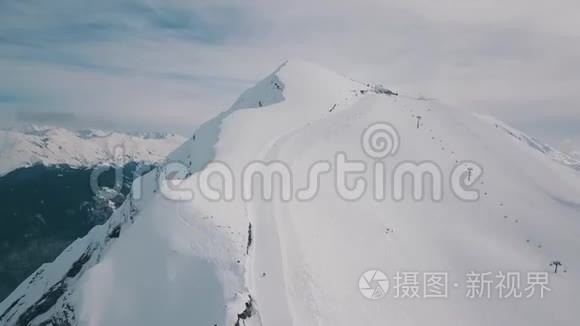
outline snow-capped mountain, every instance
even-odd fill
[[[74,167],[89,167],[100,165],[114,164],[119,160],[126,162],[132,161],[154,163],[162,160],[173,150],[185,141],[184,137],[171,134],[137,134],[133,135],[95,130],[70,131],[65,129],[35,126],[27,126],[16,129],[8,130],[0,130],[0,176],[19,168],[40,164],[49,166],[54,165],[66,165]]]
[[[132,188],[140,199],[127,200],[106,223],[69,246],[53,263],[44,265],[0,304],[1,325],[243,325],[251,326],[362,325],[574,325],[580,318],[580,312],[575,307],[580,281],[579,249],[580,173],[554,161],[550,154],[535,150],[487,121],[436,102],[421,100],[352,81],[334,73],[308,63],[288,62],[246,92],[227,110],[201,126],[194,136],[167,157],[167,162],[180,162],[188,169],[175,172],[160,168],[142,177]],[[371,182],[356,200],[343,198],[339,189],[356,189],[359,180],[351,175],[346,185],[337,183],[337,169],[315,175],[316,191],[283,200],[276,192],[271,200],[256,193],[245,199],[241,190],[259,190],[259,185],[244,186],[239,180],[250,162],[282,162],[292,172],[288,177],[295,191],[305,188],[315,162],[336,162],[343,155],[368,167],[355,176],[388,182],[382,188]],[[446,182],[460,170],[459,181],[478,191],[479,200],[467,201],[446,187],[440,200],[413,200],[409,186],[404,200],[391,199],[393,181],[389,172],[376,179],[376,167],[384,165],[384,171],[394,171],[404,162],[429,162],[437,165]],[[489,299],[481,292],[470,299],[466,275],[477,272],[549,272],[549,290],[541,300],[538,293],[530,298]],[[426,272],[444,272],[449,278],[449,296],[441,299],[411,297]],[[227,175],[221,164],[225,164],[238,182],[229,200],[199,195],[200,186],[207,177],[218,190],[215,170]],[[380,283],[382,300],[367,300],[362,276],[369,270],[382,270],[391,281],[391,289]],[[380,161],[380,149],[390,144],[373,136],[367,144],[363,135],[376,126],[392,126],[390,156]],[[396,298],[402,293],[397,272],[416,273],[422,277],[406,279],[411,298]],[[472,181],[468,161],[477,163],[485,173]],[[557,261],[562,264],[557,274],[550,265]],[[523,273],[522,286],[529,281]]]

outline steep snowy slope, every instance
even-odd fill
[[[90,167],[98,165],[114,163],[119,154],[125,155],[124,161],[147,162],[151,163],[161,161],[173,150],[185,141],[183,137],[176,135],[159,135],[155,137],[147,134],[139,135],[130,135],[118,133],[107,133],[95,130],[91,130],[75,132],[60,128],[29,127],[12,130],[0,130],[0,177],[18,168],[31,166],[36,164],[51,165],[67,165],[75,167]]]
[[[167,166],[144,176],[132,189],[141,199],[128,201],[104,224],[70,246],[54,263],[43,266],[0,305],[0,322],[4,325],[265,325],[285,326],[328,325],[575,325],[580,319],[580,312],[574,308],[580,283],[580,267],[578,262],[580,219],[580,175],[478,118],[436,103],[394,94],[349,80],[307,63],[289,62],[242,95],[232,108],[201,126],[192,138],[168,157]],[[549,290],[544,298],[468,298],[467,274],[471,272],[550,272]],[[413,200],[408,180],[405,184],[405,198],[395,201],[396,181],[392,173],[403,162],[430,162],[438,166],[442,175],[443,199]],[[425,272],[448,272],[449,298],[396,298],[396,272],[417,272],[422,277]],[[244,167],[259,167],[259,161],[284,163],[292,173],[285,182],[293,184],[290,200],[282,200],[277,190],[270,201],[263,197],[259,184],[243,183]],[[383,270],[393,285],[382,300],[368,300],[359,289],[359,279],[367,270]],[[365,165],[367,171],[348,178],[347,189],[366,179],[366,191],[356,198],[346,198],[337,160],[343,155]],[[401,141],[389,157],[377,160],[362,149],[377,149],[386,144],[373,136],[370,146],[362,136],[369,126],[379,127]],[[201,195],[200,185],[208,178],[213,187],[221,185],[217,171],[234,176],[235,190],[221,199]],[[479,201],[460,201],[450,187],[453,171],[460,171],[460,181],[479,190]],[[295,192],[305,187],[314,163],[329,162],[332,171],[309,180],[320,188],[315,192]],[[377,162],[384,163],[384,197],[375,189],[374,174]],[[475,162],[485,171],[479,178],[469,176],[467,160]],[[556,275],[550,265],[556,259],[563,265]],[[179,161],[186,168],[176,172],[173,167]],[[254,190],[253,197],[244,198],[244,190]]]
[[[83,237],[96,225],[104,223],[125,200],[129,192],[134,177],[152,169],[151,164],[131,162],[121,168],[73,168],[65,166],[52,166],[36,165],[31,167],[18,169],[0,178],[0,196],[1,200],[0,211],[0,302],[4,300],[16,287],[43,264],[54,260],[67,247],[79,237]],[[90,186],[90,181],[95,172],[99,174],[99,185],[103,192],[96,192]],[[116,179],[121,171],[123,177]]]

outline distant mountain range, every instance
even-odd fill
[[[0,177],[16,169],[41,164],[46,166],[65,165],[72,167],[93,167],[99,165],[122,165],[129,162],[142,162],[153,163],[164,159],[168,153],[185,141],[184,137],[172,134],[156,133],[136,133],[130,134],[97,130],[87,130],[73,131],[61,128],[56,128],[30,125],[16,129],[0,130]]]
[[[573,150],[575,151],[568,152],[568,155],[580,161],[580,150]]]

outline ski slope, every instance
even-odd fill
[[[178,189],[192,191],[194,199],[184,201],[189,192],[173,192],[172,200],[163,194],[172,181],[167,179],[158,186],[155,180],[167,174],[163,168],[146,175],[132,189],[143,198],[126,203],[104,224],[70,246],[54,263],[43,266],[0,305],[0,325],[70,324],[75,325],[240,325],[257,326],[358,325],[576,325],[580,319],[575,303],[580,287],[580,269],[577,253],[580,249],[580,174],[486,119],[435,102],[420,100],[403,94],[391,95],[306,62],[288,62],[242,95],[231,108],[202,125],[187,142],[167,157],[167,162],[181,162],[189,170],[171,174],[171,180],[184,179]],[[387,171],[393,171],[400,162],[436,162],[447,181],[455,167],[472,160],[485,170],[475,187],[481,195],[479,201],[467,202],[458,199],[445,184],[443,200],[413,200],[409,187],[402,202],[391,199],[390,176],[386,173],[386,199],[377,201],[370,190],[357,200],[346,200],[337,194],[334,171],[320,176],[318,193],[310,200],[282,200],[276,190],[271,201],[260,197],[261,186],[254,184],[252,200],[243,200],[241,183],[237,181],[234,200],[210,200],[199,194],[198,182],[218,161],[226,164],[237,177],[251,161],[282,162],[291,169],[293,190],[305,188],[311,164],[322,161],[334,162],[338,152],[372,167],[377,162],[361,148],[361,134],[369,125],[385,121],[397,129],[401,143],[396,154],[383,160]],[[448,299],[396,298],[392,288],[382,300],[367,300],[358,289],[359,277],[372,268],[383,271],[392,281],[397,272],[447,272],[450,284]],[[470,272],[550,272],[550,290],[543,299],[467,299],[465,276]],[[549,263],[559,259],[563,265],[556,275]],[[371,168],[358,176],[373,181]],[[209,179],[215,185],[221,181],[214,176]],[[417,116],[422,118],[417,129]]]

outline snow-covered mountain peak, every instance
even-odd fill
[[[284,62],[275,71],[242,94],[231,109],[235,110],[254,107],[266,106],[286,100],[293,101],[293,99],[314,101],[318,100],[324,102],[328,97],[343,96],[349,92],[368,87],[348,79],[334,72],[315,64],[304,61],[296,60]],[[296,107],[297,111],[305,108]]]
[[[290,61],[242,94],[232,107],[197,128],[194,136],[168,156],[167,162],[180,162],[182,169],[165,181],[166,167],[157,169],[135,181],[133,191],[141,198],[126,201],[105,223],[71,245],[54,263],[43,266],[0,304],[0,323],[7,325],[191,325],[301,326],[306,325],[485,325],[574,324],[580,313],[573,307],[580,278],[580,267],[576,259],[578,250],[580,179],[578,172],[561,165],[488,122],[441,104],[397,95],[385,87],[360,84],[314,65]],[[434,200],[426,186],[423,201],[412,198],[412,184],[420,191],[419,183],[402,183],[408,196],[398,201],[391,194],[395,184],[392,172],[401,164],[428,162],[440,173],[442,188],[450,184],[456,169],[467,179],[465,161],[477,162],[485,173],[471,184],[479,195],[478,201],[464,201],[446,187],[440,200]],[[550,272],[550,292],[545,297],[504,299],[468,298],[466,276],[472,272],[522,272],[521,286],[526,286],[526,272]],[[419,298],[396,298],[395,277],[399,272],[416,273],[418,283],[427,272],[444,272],[449,278],[449,296],[442,299]],[[243,175],[249,165],[277,162],[289,169],[285,182],[292,185],[291,198],[265,198],[258,183],[244,188]],[[371,144],[364,143],[366,131],[377,125],[390,125],[400,143],[393,155],[380,161],[367,150],[385,143],[371,136]],[[369,300],[359,290],[361,275],[378,268],[394,283],[382,302]],[[366,168],[355,179],[339,180],[336,163],[339,154]],[[232,173],[232,198],[199,192],[204,179],[220,189],[221,174],[225,176]],[[360,180],[367,181],[358,199],[346,199],[337,192],[358,184]],[[311,168],[321,162],[330,164],[330,171],[313,177]],[[550,264],[556,260],[564,265],[556,275]],[[167,189],[173,190],[179,182],[178,196],[168,196]],[[305,199],[294,192],[306,189],[311,196]],[[242,189],[253,191],[245,198]]]

